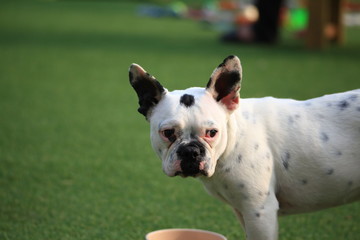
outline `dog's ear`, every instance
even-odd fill
[[[236,109],[239,103],[240,96],[239,91],[240,93],[242,74],[242,69],[240,61],[238,57],[233,55],[226,58],[213,72],[208,83],[206,88],[209,93],[213,96],[215,100],[224,104],[227,109],[231,112]]]
[[[149,74],[140,66],[136,64],[132,64],[129,69],[129,77],[130,83],[136,92],[139,100],[139,105],[138,112],[144,115],[147,120],[152,108],[160,101],[162,97],[167,91],[154,77]]]

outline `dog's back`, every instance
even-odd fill
[[[343,93],[329,95],[305,101],[298,101],[287,99],[264,98],[260,99],[243,99],[241,105],[239,113],[254,124],[262,124],[273,159],[276,173],[277,195],[280,205],[280,214],[286,214],[311,211],[338,205],[360,199],[360,89]]]

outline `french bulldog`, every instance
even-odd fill
[[[242,68],[239,58],[235,56],[229,56],[214,70],[205,88],[194,87],[184,90],[169,91],[137,64],[131,64],[129,71],[130,83],[135,90],[139,100],[139,111],[150,123],[151,144],[155,152],[162,160],[163,171],[169,176],[195,177],[200,179],[209,193],[232,206],[246,233],[248,240],[278,239],[278,227],[277,216],[283,215],[309,212],[360,200],[360,89],[302,101],[269,97],[249,99],[239,99],[242,79]]]

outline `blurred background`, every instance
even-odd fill
[[[168,178],[162,173],[161,164],[150,147],[148,122],[137,111],[137,98],[128,81],[128,68],[132,62],[140,64],[170,90],[186,88],[192,86],[205,86],[212,71],[227,55],[234,54],[241,58],[244,74],[241,97],[272,96],[286,98],[306,99],[326,94],[360,88],[360,0],[338,1],[331,0],[307,1],[274,1],[271,8],[264,1],[172,1],[168,0],[132,1],[43,0],[39,1],[0,1],[0,239],[8,240],[19,239],[143,239],[147,232],[163,228],[198,228],[219,232],[231,239],[246,239],[230,207],[207,195],[200,182],[194,179]],[[360,203],[353,204],[315,213],[280,218],[280,239],[358,239],[360,232]]]

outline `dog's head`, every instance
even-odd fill
[[[162,160],[163,171],[169,176],[173,176],[180,175],[185,177],[190,176],[196,177],[202,175],[209,177],[214,174],[217,161],[225,151],[231,131],[227,126],[229,117],[238,106],[240,97],[239,94],[241,84],[242,72],[240,61],[236,56],[229,56],[215,69],[211,76],[206,88],[191,88],[184,90],[178,90],[170,92],[165,88],[152,76],[146,72],[143,68],[136,64],[131,65],[129,71],[130,83],[137,93],[139,100],[139,112],[144,115],[151,125],[151,140],[152,146],[155,151]]]

